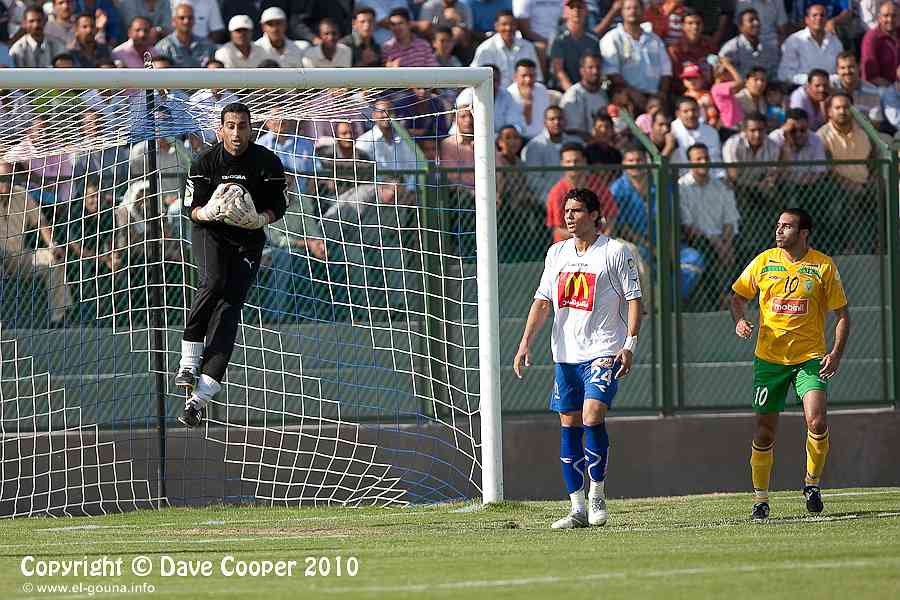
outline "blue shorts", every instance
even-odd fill
[[[615,370],[619,367],[612,357],[602,357],[594,360],[575,364],[555,363],[555,372],[554,389],[550,396],[550,409],[556,412],[563,412],[580,411],[585,400],[598,400],[610,408],[618,387],[618,381],[615,377]]]

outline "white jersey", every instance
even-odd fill
[[[623,346],[627,333],[627,300],[637,299],[642,296],[637,267],[629,250],[619,241],[600,235],[584,254],[577,253],[574,238],[554,244],[548,251],[543,274],[534,298],[551,302],[554,310],[551,347],[554,362],[574,364],[616,354]]]

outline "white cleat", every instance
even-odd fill
[[[588,518],[585,512],[571,512],[569,515],[554,522],[551,526],[552,529],[560,529],[583,528],[588,527]]]
[[[589,509],[588,518],[590,525],[597,526],[601,526],[605,525],[608,519],[608,515],[606,503],[604,498],[600,496],[595,497],[589,497],[588,502]]]

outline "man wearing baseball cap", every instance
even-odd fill
[[[248,15],[235,15],[229,21],[228,26],[231,40],[216,51],[215,58],[223,63],[226,68],[256,68],[261,62],[269,57],[263,49],[251,43],[251,34],[254,28],[254,23]]]
[[[282,17],[286,22],[290,20],[290,16],[291,12],[290,7],[292,0],[219,0],[223,17],[227,21],[234,16],[244,14],[248,15],[258,25],[252,33],[252,39],[257,39],[263,34],[262,25],[262,15],[271,8],[279,8],[286,16]]]
[[[261,20],[263,35],[253,43],[266,53],[267,58],[274,60],[283,68],[302,68],[302,61],[305,51],[311,45],[306,41],[297,41],[288,39],[286,35],[287,27],[287,15],[281,8],[273,6],[262,11]]]

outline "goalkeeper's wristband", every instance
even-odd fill
[[[627,350],[633,353],[635,352],[636,345],[638,340],[637,336],[627,336],[625,342],[623,346],[623,350]]]

